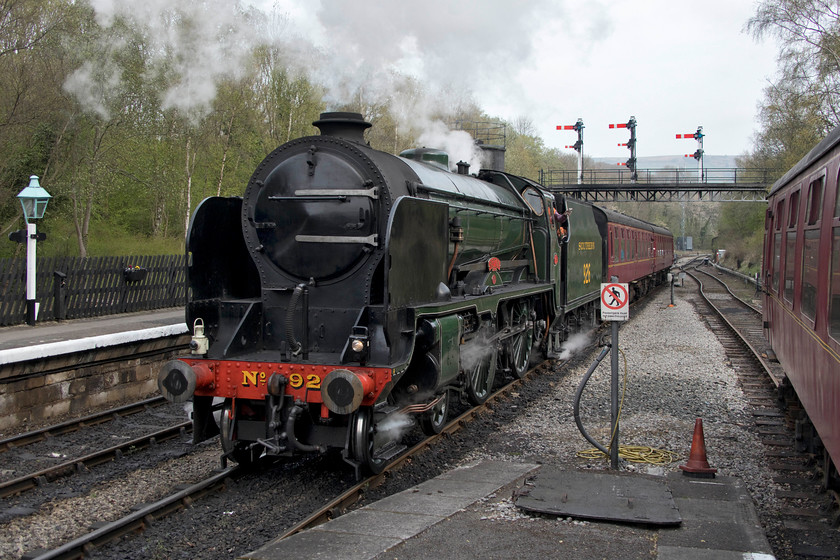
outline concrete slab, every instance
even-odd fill
[[[407,493],[399,493],[381,500],[367,507],[371,510],[400,513],[411,513],[422,512],[429,515],[437,516],[442,519],[464,508],[483,496],[474,497],[464,496],[454,496]]]
[[[695,549],[683,547],[658,546],[658,551],[657,560],[774,560],[775,556],[761,553],[746,553],[726,550],[712,549]]]
[[[678,525],[682,519],[664,478],[633,474],[596,471],[568,471],[544,466],[534,478],[532,485],[525,489],[515,502],[517,506],[525,511],[585,519],[661,525]]]
[[[322,530],[328,530],[332,532],[342,532],[391,538],[406,539],[423,531],[441,520],[438,515],[428,515],[417,513],[400,513],[389,511],[379,511],[368,508],[363,508],[346,514],[333,520],[329,523],[313,529],[313,531]]]
[[[675,498],[674,501],[682,516],[683,520],[720,521],[734,523],[742,522],[750,517],[750,505],[739,501],[706,500],[683,498]]]
[[[403,541],[399,538],[378,537],[365,534],[336,532],[321,529],[301,532],[281,541],[282,546],[278,546],[273,542],[240,558],[251,560],[287,560],[292,557],[298,560],[340,559],[345,560],[367,560]]]
[[[743,499],[745,495],[749,498],[746,492],[743,482],[739,479],[717,475],[714,479],[693,478],[684,475],[680,472],[671,472],[666,477],[667,483],[674,498],[693,498],[707,500],[735,501]]]
[[[723,522],[688,520],[684,520],[679,530],[662,530],[658,541],[660,546],[667,546],[704,549],[717,549],[746,552],[772,553],[761,527],[730,522]]]

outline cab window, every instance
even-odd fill
[[[523,191],[522,196],[531,208],[534,214],[541,217],[545,211],[543,199],[539,192],[538,192],[530,186]]]

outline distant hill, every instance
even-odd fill
[[[697,169],[697,161],[690,157],[685,157],[682,155],[673,155],[671,156],[652,156],[638,157],[637,169],[660,169],[664,168]],[[721,155],[707,155],[704,156],[704,167],[710,169],[737,168],[736,160],[737,156]],[[595,162],[614,166],[619,163],[626,162],[628,158],[612,157],[610,158],[592,158]]]

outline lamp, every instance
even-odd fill
[[[29,185],[22,190],[17,196],[21,203],[25,220],[28,224],[32,220],[42,219],[47,205],[51,196],[44,188],[40,186],[39,179],[36,175],[31,176]]]
[[[39,306],[36,300],[36,244],[39,238],[36,227],[35,220],[42,218],[51,195],[39,184],[39,177],[32,175],[28,186],[23,189],[17,196],[21,203],[25,220],[27,224],[26,236],[27,248],[27,281],[26,296],[27,300],[26,313],[27,324],[34,325],[36,321]],[[44,238],[42,233],[40,240]]]

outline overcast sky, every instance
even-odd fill
[[[289,18],[289,33],[312,42],[337,62],[333,74],[351,65],[360,74],[379,68],[397,68],[427,82],[449,83],[471,90],[477,102],[489,115],[512,119],[530,117],[547,145],[561,148],[576,141],[575,133],[556,131],[556,125],[571,124],[581,117],[585,124],[585,152],[592,157],[625,157],[629,150],[616,145],[629,137],[625,130],[609,130],[608,124],[626,122],[632,114],[637,120],[637,156],[691,153],[697,148],[694,140],[676,140],[675,134],[694,132],[699,124],[704,127],[706,153],[718,155],[739,155],[751,149],[756,125],[757,102],[775,74],[777,47],[771,39],[758,42],[742,30],[748,18],[755,13],[755,3],[748,0],[709,0],[688,2],[679,0],[533,0],[526,2],[490,0],[402,2],[371,0],[253,0],[260,6],[272,5]]]

